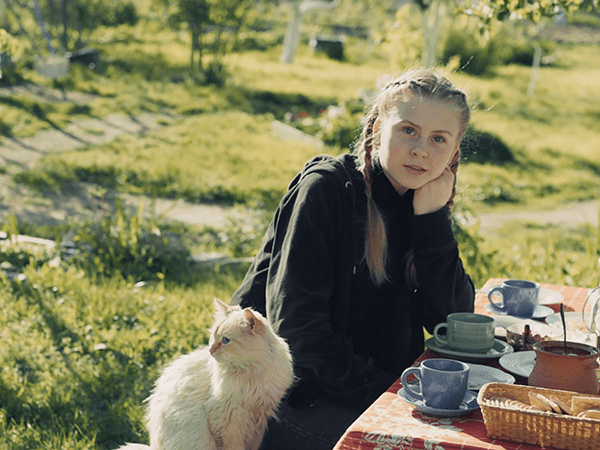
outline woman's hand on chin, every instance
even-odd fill
[[[432,180],[421,187],[415,190],[413,201],[413,207],[415,215],[421,215],[434,212],[444,207],[449,200],[451,196],[454,184],[455,175],[448,165],[439,177]]]

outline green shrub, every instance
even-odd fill
[[[0,85],[9,85],[16,84],[23,81],[22,72],[24,61],[24,57],[25,48],[19,41],[4,29],[0,27]]]
[[[551,55],[555,50],[555,46],[553,42],[529,36],[527,36],[527,29],[509,25],[504,25],[492,38],[489,42],[488,46],[491,52],[498,56],[498,64],[517,64],[527,66],[531,66],[533,63],[535,47],[540,46],[542,51],[542,55]],[[544,63],[545,59],[540,62]]]
[[[84,1],[73,2],[72,7],[76,9],[76,16],[80,25],[89,29],[93,29],[100,26],[135,25],[139,19],[136,6],[133,1],[109,0],[89,0]]]
[[[458,65],[462,71],[475,76],[490,74],[495,67],[507,64],[517,64],[531,66],[533,61],[535,46],[540,44],[544,56],[554,52],[554,46],[551,42],[539,40],[527,35],[527,29],[505,24],[497,25],[497,30],[490,34],[482,33],[480,29],[471,24],[463,26],[464,22],[457,20],[448,30],[443,40],[440,58],[442,64],[446,65],[454,58],[458,57],[459,61]]]
[[[161,231],[157,223],[143,219],[143,202],[136,214],[126,212],[117,198],[115,215],[108,215],[97,222],[76,228],[68,242],[64,241],[60,244],[67,250],[71,250],[66,256],[91,274],[109,277],[119,274],[126,278],[132,278],[137,281],[146,280],[168,279],[185,282],[190,264],[190,254],[180,237],[173,233]],[[75,246],[75,253],[69,246]]]
[[[500,165],[507,163],[514,163],[515,159],[509,147],[497,136],[488,132],[476,130],[472,127],[469,127],[461,143],[461,153],[466,162],[474,162],[482,164],[489,163],[489,164]]]
[[[452,225],[454,234],[459,244],[460,254],[465,270],[469,275],[476,286],[481,286],[491,277],[496,276],[497,271],[501,270],[500,264],[496,259],[496,252],[492,249],[486,251],[485,244],[485,239],[479,234],[477,225],[468,225],[465,219],[466,215],[459,212],[454,212],[452,219]]]
[[[485,38],[479,34],[479,32],[471,27],[466,28],[452,27],[448,32],[444,40],[440,58],[441,63],[445,65],[449,63],[451,59],[458,57],[459,61],[458,64],[461,70],[472,75],[481,75],[489,72],[491,68],[500,63],[498,56],[488,44]]]
[[[239,33],[238,39],[234,44],[233,50],[237,52],[257,50],[260,51],[265,51],[283,43],[283,33],[271,30],[244,30]]]
[[[574,25],[587,26],[596,28],[600,28],[600,13],[597,11],[590,13],[581,13],[577,12],[573,13],[568,16],[568,23]]]
[[[360,131],[361,120],[364,114],[365,102],[361,99],[349,99],[327,107],[313,118],[309,114],[296,116],[290,113],[287,116],[287,122],[291,125],[322,140],[327,145],[343,151],[347,151],[351,148],[354,141],[358,138]]]
[[[22,171],[17,173],[13,176],[13,180],[18,183],[24,184],[41,192],[59,192],[68,188],[68,183],[77,181],[75,173],[64,161],[54,159],[49,161],[49,166],[40,169],[40,167]]]

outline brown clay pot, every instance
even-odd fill
[[[544,341],[534,344],[533,348],[536,353],[536,361],[532,372],[527,383],[532,386],[571,391],[589,394],[598,394],[599,388],[599,383],[596,371],[600,366],[598,362],[599,351],[596,347],[574,342],[567,342],[567,354],[564,354],[564,341]]]

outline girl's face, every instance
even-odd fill
[[[379,158],[384,172],[396,190],[402,195],[409,189],[418,189],[441,175],[458,149],[459,141],[459,111],[452,103],[421,97],[410,93],[407,99],[398,103],[376,122],[375,126],[380,132]]]

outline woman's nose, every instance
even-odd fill
[[[420,140],[416,141],[418,142],[415,142],[412,148],[411,153],[416,156],[419,157],[426,158],[428,155],[426,148]]]

